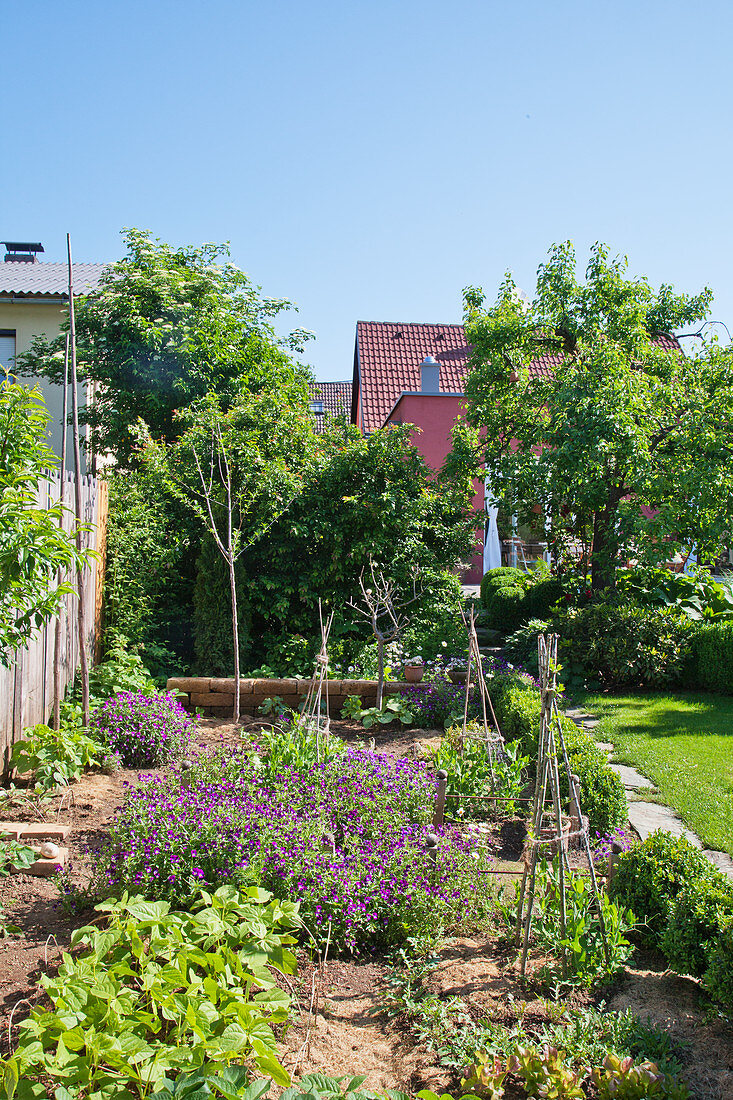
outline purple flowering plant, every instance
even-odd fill
[[[467,896],[477,904],[485,893],[487,877],[478,875],[470,844],[457,830],[437,830],[439,854],[434,864],[425,851],[435,795],[435,778],[426,765],[350,747],[344,754],[303,770],[283,765],[277,772],[263,771],[249,752],[203,755],[193,770],[143,778],[141,786],[132,792],[113,829],[102,872],[105,891],[114,895],[125,889],[189,906],[202,888],[209,889],[227,881],[238,887],[254,883],[271,891],[276,897],[300,902],[300,913],[311,932],[322,944],[329,935],[334,949],[358,952],[400,944],[410,937],[433,934],[465,911]]]
[[[422,682],[412,686],[402,693],[402,697],[413,715],[413,726],[427,729],[447,727],[463,719],[466,689],[464,684],[453,684],[447,676],[452,660],[439,658],[427,665],[427,672]],[[539,683],[521,667],[512,665],[500,657],[486,656],[482,660],[483,672],[491,693],[493,682],[518,681],[539,689]],[[468,708],[468,719],[475,722],[481,718],[480,694],[476,685],[469,689]]]
[[[621,853],[629,850],[635,842],[634,836],[627,830],[623,828],[617,828],[611,831],[604,833],[596,831],[590,842],[592,858],[595,864],[604,864],[615,847]]]
[[[124,767],[155,767],[172,761],[179,756],[185,743],[195,733],[195,723],[171,693],[153,692],[146,694],[123,691],[110,697],[98,708],[90,724],[91,734],[107,745],[111,753],[116,754]]]

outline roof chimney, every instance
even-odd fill
[[[15,262],[32,263],[36,262],[36,254],[45,251],[41,243],[5,241],[0,243],[5,244],[6,252],[4,259],[5,262]]]
[[[421,372],[421,390],[423,393],[436,394],[440,392],[440,365],[432,356],[428,355],[422,362],[420,366]]]

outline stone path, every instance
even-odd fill
[[[686,827],[680,818],[670,807],[638,798],[639,791],[656,793],[653,783],[634,768],[611,761],[610,766],[622,779],[629,801],[629,823],[643,841],[653,832],[661,828],[675,836],[685,836],[688,841],[701,850],[711,863],[733,880],[733,858],[726,853],[702,848],[702,843],[695,833]],[[599,725],[600,720],[579,708],[570,708],[565,713],[578,726],[591,732]],[[610,759],[615,748],[611,743],[598,741],[597,745],[608,753]]]

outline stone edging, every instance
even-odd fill
[[[167,680],[166,690],[185,696],[180,700],[188,710],[202,709],[206,715],[217,717],[228,717],[232,714],[234,695],[234,678],[178,677]],[[249,678],[240,680],[240,713],[254,715],[265,699],[279,696],[284,704],[295,709],[305,699],[311,684],[311,680],[295,679],[256,679]],[[363,706],[375,706],[377,683],[372,680],[336,680],[328,679],[328,693],[332,716],[338,716],[347,696],[352,695],[359,696]],[[385,696],[399,694],[414,686],[403,681],[386,681],[384,687]]]

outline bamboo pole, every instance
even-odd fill
[[[72,410],[72,434],[74,458],[75,486],[76,543],[78,554],[82,553],[82,523],[83,519],[80,442],[79,437],[78,402],[78,388],[75,316],[73,292],[73,269],[70,236],[67,232],[68,283],[69,305],[69,328],[71,359]],[[79,558],[76,571],[78,600],[77,609],[83,718],[84,725],[88,726],[90,717],[89,698],[89,672],[85,633],[85,566],[83,560]]]
[[[59,526],[62,531],[64,519],[67,444],[68,392],[69,356],[69,333],[66,337],[64,364],[64,380],[62,406],[62,434],[59,502],[61,506],[61,515],[59,519]],[[61,694],[60,677],[60,666],[62,635],[62,610],[61,605],[55,623],[54,638],[53,685],[53,729],[60,730],[60,698]],[[63,576],[62,569],[58,571],[58,585],[62,583]]]

